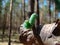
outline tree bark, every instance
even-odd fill
[[[54,0],[52,0],[52,1],[54,5],[54,10],[55,8],[54,13],[54,21],[57,20],[58,16],[58,10],[56,8],[56,4]]]
[[[34,6],[35,0],[29,0],[28,9],[28,17],[30,17],[33,12],[34,14]]]
[[[26,20],[25,13],[25,0],[22,0],[22,9],[24,20]]]
[[[9,40],[8,45],[11,45],[11,37],[12,25],[12,13],[13,7],[12,9],[13,5],[13,0],[10,0],[10,25],[9,36]]]
[[[37,31],[37,30],[39,30],[38,27],[40,25],[40,20],[39,20],[40,18],[39,17],[41,17],[39,16],[39,0],[35,0],[35,11],[38,15],[36,27],[37,26],[37,29],[34,29],[34,32],[36,32],[35,36],[37,39],[40,45],[44,45],[41,39],[41,37],[39,35]],[[36,31],[35,31],[36,30]]]
[[[36,5],[35,3],[36,9],[35,11],[38,15],[37,21],[37,25],[38,27],[40,23],[39,18],[40,17],[39,14],[39,0],[35,0]]]
[[[2,0],[0,0],[0,26],[1,24],[1,20],[2,8]]]
[[[39,26],[40,21],[39,23],[39,5],[38,0],[29,0],[28,12],[29,18],[33,12],[34,14],[34,5],[36,7],[35,13],[36,12],[38,14],[37,23],[36,25]],[[39,35],[38,36],[36,32],[37,30],[35,26],[34,24],[32,28],[35,38],[36,37],[40,45],[43,45],[42,41]],[[34,4],[36,3],[36,6]],[[35,2],[35,1],[36,1],[37,2]]]
[[[51,23],[51,8],[50,10],[51,6],[51,0],[49,0],[49,23]]]
[[[2,41],[3,41],[5,29],[6,29],[6,24],[7,14],[7,10],[6,12],[7,8],[6,6],[5,8],[5,12],[4,16],[3,25],[2,37]]]

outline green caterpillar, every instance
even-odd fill
[[[36,19],[38,15],[35,13],[33,13],[30,18],[29,21],[30,24],[33,25],[34,25]]]
[[[29,20],[25,20],[23,24],[24,28],[29,29],[33,26],[37,17],[37,14],[35,13],[33,13],[30,18]]]

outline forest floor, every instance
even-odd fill
[[[11,41],[11,45],[22,45],[24,44],[20,43],[19,38],[19,33],[15,30],[12,31]],[[0,30],[0,45],[8,45],[8,41],[9,39],[8,34],[9,36],[9,31],[7,30],[6,29],[4,35],[3,39],[3,43],[2,40],[2,30]]]
[[[8,42],[0,42],[0,45],[8,45]],[[18,43],[11,43],[11,45],[22,45],[24,44]]]
[[[12,31],[11,42],[12,40],[11,45],[23,45],[23,44],[19,42],[19,33],[16,31]],[[9,32],[7,29],[5,32],[5,36],[3,38],[3,43],[2,40],[2,30],[0,30],[0,45],[8,45],[8,38],[9,40],[8,36]],[[53,43],[57,42],[60,43],[60,35],[58,38],[57,36],[54,40],[54,38],[49,39],[44,43],[49,43],[49,44],[55,42]],[[53,44],[51,44],[51,45],[52,45]]]

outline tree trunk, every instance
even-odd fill
[[[2,41],[3,41],[5,29],[6,29],[6,23],[7,13],[6,9],[7,11],[7,7],[5,7],[5,12],[4,16],[3,25],[2,37]]]
[[[54,13],[54,21],[57,20],[58,14],[58,10],[56,8],[56,4],[54,0],[53,0],[54,6],[54,10],[55,8]]]
[[[28,17],[32,16],[31,15],[34,11],[34,6],[35,0],[29,0],[28,9]]]
[[[1,20],[2,8],[2,0],[0,0],[0,26],[1,24]]]
[[[42,9],[42,11],[40,6],[40,8],[40,13],[39,11],[40,15],[40,25],[42,25],[43,24],[44,12],[43,8]],[[42,8],[44,5],[44,0],[40,0],[40,4],[42,5]]]
[[[51,23],[51,8],[50,10],[51,6],[51,0],[49,0],[49,23]]]
[[[36,9],[35,11],[38,15],[37,22],[37,26],[39,26],[39,9],[38,0],[30,0],[29,1],[28,12],[29,18],[33,12],[34,14],[34,7],[35,1],[36,1],[36,7],[35,5]],[[38,30],[35,28],[35,24],[32,28],[34,34],[38,41],[40,45],[43,45],[41,38],[40,39],[39,35],[37,35],[36,31]]]
[[[25,0],[22,0],[22,9],[24,20],[26,20],[25,13]]]
[[[10,0],[10,25],[9,36],[9,40],[8,45],[11,45],[11,37],[12,25],[12,13],[13,7],[12,9],[13,5],[13,0]]]
[[[35,0],[35,4],[36,10],[35,11],[38,15],[37,21],[37,25],[38,27],[40,23],[39,18],[40,17],[39,14],[39,0]]]
[[[36,27],[37,25],[37,29],[34,29],[35,33],[36,32],[35,36],[37,39],[40,45],[44,45],[41,39],[41,38],[38,33],[37,30],[39,30],[38,27],[40,23],[40,22],[39,18],[40,20],[39,16],[40,18],[39,13],[39,0],[35,0],[35,11],[38,15],[37,22]],[[35,30],[36,30],[36,31],[35,32]]]
[[[52,2],[54,6],[54,11],[53,14],[54,12],[53,18],[54,16],[54,20],[52,21],[55,21],[56,20],[55,15],[55,2]]]

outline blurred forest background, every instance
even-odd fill
[[[7,40],[6,39],[6,37],[8,37],[9,33],[10,25],[10,15],[12,18],[12,34],[13,36],[12,35],[12,39],[16,38],[19,39],[17,38],[18,36],[17,37],[16,34],[19,34],[18,29],[19,26],[23,23],[25,19],[29,19],[29,15],[30,17],[29,13],[37,12],[39,16],[40,25],[41,24],[52,23],[53,22],[57,19],[60,19],[60,14],[59,9],[56,8],[56,5],[54,0],[11,0],[13,1],[12,4],[12,17],[10,14],[10,3],[11,5],[10,0],[0,0],[0,40],[2,37],[2,40]],[[15,37],[13,37],[14,36],[15,35]],[[59,4],[60,4],[60,3],[59,2]],[[4,38],[5,38],[5,39],[4,39]],[[7,39],[8,39],[8,38],[7,38]]]

